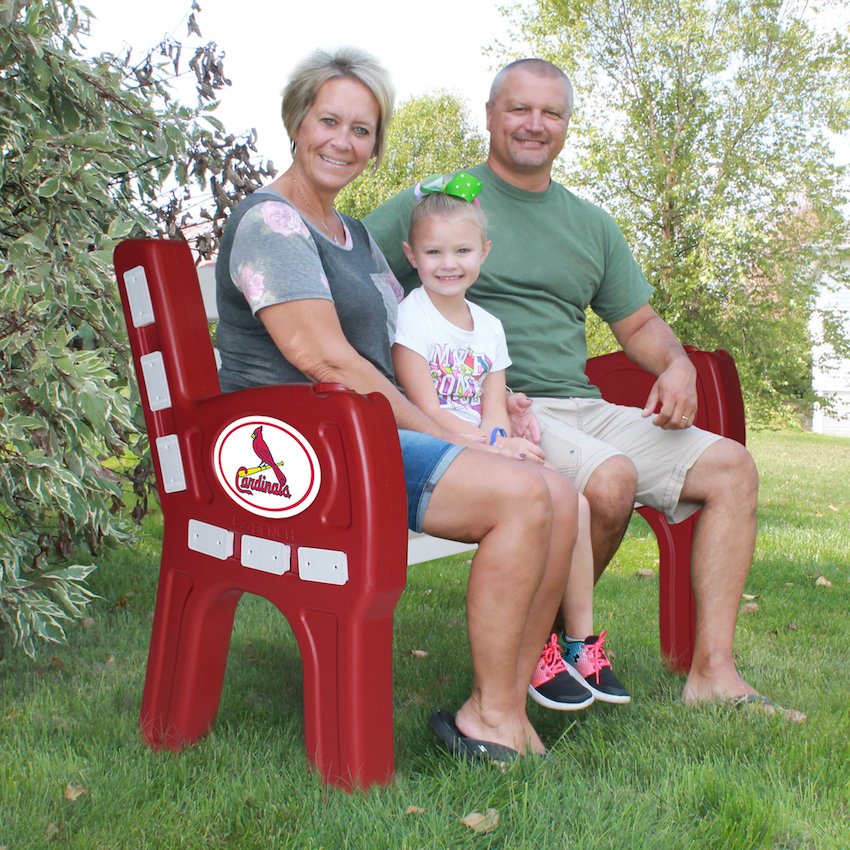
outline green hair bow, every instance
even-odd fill
[[[483,187],[483,182],[463,171],[458,171],[453,174],[445,175],[435,174],[428,177],[419,183],[415,189],[416,196],[420,198],[427,194],[436,193],[441,193],[454,196],[473,203]]]

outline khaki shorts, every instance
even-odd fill
[[[541,427],[541,446],[551,464],[574,482],[579,491],[583,491],[592,473],[603,461],[617,454],[624,454],[635,464],[638,476],[636,505],[652,507],[664,513],[671,523],[679,523],[700,509],[699,503],[678,502],[687,472],[710,445],[722,437],[694,427],[678,430],[664,430],[652,424],[652,417],[643,418],[639,408],[616,405],[600,399],[575,398],[571,399],[534,398],[533,408]]]

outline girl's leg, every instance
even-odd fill
[[[583,639],[593,634],[593,605],[594,571],[590,532],[590,511],[587,499],[579,494],[578,521],[578,536],[575,547],[568,581],[561,608],[564,624],[564,631],[568,636],[579,639]]]
[[[623,704],[630,702],[628,691],[614,674],[604,648],[606,632],[596,635],[593,625],[594,568],[590,532],[590,512],[588,500],[579,496],[579,533],[574,552],[569,579],[561,608],[564,624],[565,639],[561,641],[564,659],[577,671],[596,700],[612,703]]]
[[[541,623],[550,623],[565,588],[570,553],[577,524],[575,502],[565,490],[558,489],[559,496],[566,493],[565,504],[554,506],[551,489],[539,466],[508,459],[471,448],[458,455],[437,483],[426,510],[423,530],[432,535],[480,544],[472,562],[467,594],[467,625],[474,672],[473,693],[456,715],[456,725],[464,735],[505,745],[519,751],[546,752],[526,716],[526,689],[541,647]],[[524,677],[521,688],[517,678]],[[560,528],[553,534],[555,522]]]

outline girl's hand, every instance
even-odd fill
[[[488,451],[502,456],[521,461],[529,461],[537,463],[544,463],[544,456],[539,447],[522,438],[499,438],[494,444],[490,444],[488,438],[483,435],[458,434],[444,431],[439,435],[441,439],[456,445]]]

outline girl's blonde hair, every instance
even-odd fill
[[[454,216],[460,214],[476,224],[480,230],[483,242],[487,242],[487,218],[479,203],[470,202],[462,198],[442,193],[435,192],[426,194],[416,203],[411,212],[408,233],[408,243],[413,245],[415,229],[423,219]]]

